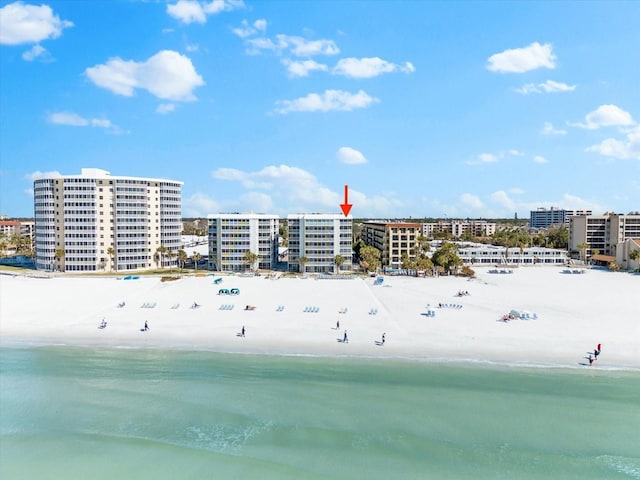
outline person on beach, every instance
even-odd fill
[[[594,352],[595,357],[597,360],[597,358],[601,352],[601,344],[599,343],[596,348]]]
[[[588,357],[589,365],[592,365],[594,361],[594,359],[590,353]]]
[[[383,333],[382,336],[381,341],[381,345],[384,345],[385,344],[386,334],[387,333]]]
[[[243,325],[241,332],[241,336],[244,337],[245,337],[245,328]]]
[[[348,337],[347,332],[345,329],[343,339],[343,343],[348,343]]]
[[[149,330],[148,322],[145,319],[144,330],[145,332]]]
[[[340,324],[339,319],[336,324],[336,330],[339,330],[340,328]]]

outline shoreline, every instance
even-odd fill
[[[633,340],[640,337],[640,319],[634,319],[634,293],[640,289],[640,276],[594,270],[582,275],[565,275],[558,266],[524,267],[509,275],[492,274],[479,267],[475,279],[448,277],[433,278],[385,277],[381,286],[372,278],[346,280],[225,276],[186,277],[170,282],[161,282],[159,276],[130,281],[113,278],[57,277],[46,279],[0,275],[0,347],[35,348],[46,346],[210,352],[214,353],[331,358],[350,358],[525,368],[583,368],[588,350],[602,342],[603,353],[591,369],[640,371],[640,349]],[[538,319],[500,321],[501,316],[515,308],[531,311]],[[217,294],[220,288],[239,288],[240,294],[234,297]],[[349,333],[349,345],[340,342],[345,328]],[[107,319],[107,329],[96,329],[101,318]],[[456,297],[458,291],[469,291],[469,296]],[[242,327],[246,327],[246,338],[238,337]],[[382,333],[386,334],[385,346],[379,345]],[[147,320],[151,331],[140,331]],[[195,301],[201,306],[196,309],[187,307]],[[427,310],[435,310],[435,317],[426,316]],[[230,311],[222,309],[223,305],[235,305]],[[213,278],[222,278],[221,283],[213,285]],[[437,308],[439,303],[450,307]],[[244,306],[256,307],[249,311]]]

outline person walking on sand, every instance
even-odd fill
[[[340,328],[340,324],[339,319],[336,324],[336,330],[339,330]]]
[[[384,345],[385,343],[386,337],[386,333],[383,333],[382,336],[381,341],[381,345]]]
[[[144,330],[145,332],[149,330],[148,322],[145,319]]]
[[[592,365],[594,361],[594,359],[590,353],[588,357],[589,365]]]
[[[241,336],[244,337],[245,337],[245,333],[246,331],[244,326],[243,325],[241,332]]]
[[[343,343],[348,343],[348,337],[347,332],[345,329],[343,339]]]

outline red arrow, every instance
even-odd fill
[[[345,217],[348,216],[350,211],[353,205],[348,203],[348,185],[344,185],[344,203],[339,205],[341,208]]]

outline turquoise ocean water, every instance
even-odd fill
[[[596,368],[570,369],[534,369],[340,358],[277,357],[172,351],[43,347],[37,348],[0,348],[0,479],[226,479],[424,479],[640,479],[640,373],[632,371],[603,371]]]

